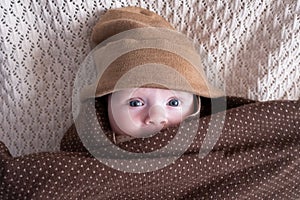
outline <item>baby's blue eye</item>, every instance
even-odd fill
[[[179,100],[175,99],[171,99],[168,103],[169,106],[175,107],[179,106]]]
[[[129,105],[132,107],[137,107],[145,105],[144,104],[144,103],[138,100],[133,100],[129,102]]]

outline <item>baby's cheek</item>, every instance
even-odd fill
[[[128,120],[130,120],[133,125],[139,126],[144,120],[146,115],[144,111],[143,113],[143,110],[139,109],[140,110],[136,109],[134,110],[132,109],[128,111]]]
[[[168,112],[168,121],[170,125],[176,124],[180,123],[183,119],[183,116],[182,109],[176,109],[172,108],[174,109],[170,109],[166,112]]]

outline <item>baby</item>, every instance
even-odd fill
[[[221,96],[222,92],[210,85],[206,79],[202,66],[202,61],[192,42],[184,35],[176,31],[165,19],[153,12],[137,7],[128,7],[109,10],[99,19],[92,32],[92,42],[95,47],[88,56],[92,63],[90,67],[97,73],[97,79],[82,89],[80,96],[82,104],[89,100],[107,98],[107,116],[110,128],[112,130],[114,142],[127,141],[136,138],[150,137],[167,127],[179,124],[188,117],[197,116],[200,111],[200,96],[211,98]],[[82,129],[84,133],[97,132],[95,127],[91,128],[95,123],[88,119],[78,119],[88,130]],[[83,116],[91,116],[90,113]]]
[[[114,54],[119,54],[113,62],[106,68],[97,84],[95,95],[97,98],[108,94],[108,117],[111,130],[118,136],[129,136],[134,138],[147,137],[151,136],[166,127],[178,124],[190,116],[196,115],[200,110],[200,100],[199,96],[214,97],[220,96],[221,93],[215,88],[210,86],[207,81],[204,74],[200,57],[189,40],[184,35],[177,32],[174,29],[164,18],[152,12],[145,9],[134,7],[125,7],[127,8],[114,9],[107,11],[95,26],[92,35],[92,40],[95,44],[96,48],[95,52],[93,56],[97,68],[102,68],[106,58]],[[122,85],[122,89],[115,90],[116,84],[123,78],[127,80]],[[145,67],[129,76],[125,75],[141,66]],[[147,81],[156,84],[153,86],[146,84]]]

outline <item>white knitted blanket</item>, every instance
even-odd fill
[[[163,16],[180,31],[184,33],[199,45],[199,53],[203,56],[205,71],[211,83],[220,88],[225,90],[227,95],[233,95],[262,101],[278,99],[300,99],[300,0],[263,0],[259,1],[245,0],[186,0],[182,1],[168,0],[159,1],[133,0],[119,0],[115,1],[101,0],[78,1],[64,0],[52,1],[46,0],[28,1],[0,0],[0,35],[1,41],[0,52],[0,140],[5,142],[14,156],[43,151],[58,151],[60,141],[64,133],[73,122],[71,108],[73,82],[80,64],[91,49],[89,41],[92,27],[103,13],[107,9],[125,6],[138,6],[150,9]]]

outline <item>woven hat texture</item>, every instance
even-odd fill
[[[136,28],[147,27],[162,27],[166,28],[173,29],[172,25],[159,15],[149,10],[138,7],[129,6],[129,7],[113,9],[108,10],[100,19],[94,27],[91,38],[94,44],[98,44],[103,41],[109,37],[124,31]]]

